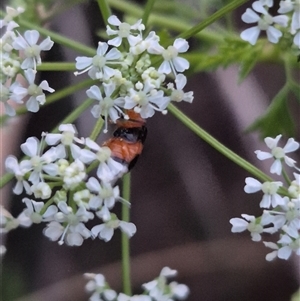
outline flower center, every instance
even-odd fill
[[[176,48],[174,46],[170,46],[165,50],[163,51],[162,55],[164,59],[164,60],[169,61],[173,59],[178,56],[178,52]]]
[[[284,158],[285,154],[284,150],[280,147],[276,147],[272,149],[272,155],[275,157],[273,158],[280,159]]]
[[[104,199],[107,198],[111,197],[113,196],[113,192],[111,188],[112,187],[103,187],[99,194],[100,197]]]
[[[258,25],[261,30],[267,30],[270,25],[273,24],[273,20],[272,15],[271,17],[268,13],[267,15],[265,15],[258,21]]]
[[[27,46],[29,47],[25,48],[25,53],[26,57],[38,57],[40,54],[40,49],[38,45],[34,45],[30,46]]]
[[[270,182],[266,182],[262,184],[262,192],[263,190],[264,194],[267,194],[271,195],[276,194],[277,190],[278,190],[278,186],[274,183]]]
[[[32,84],[28,87],[28,91],[27,89],[29,95],[34,96],[38,96],[43,94],[42,88],[41,88],[38,86],[34,84]]]
[[[112,106],[113,108],[114,102],[114,100],[112,98],[108,97],[104,97],[102,104],[101,102],[102,108],[105,112],[105,110],[109,110]]]
[[[68,145],[70,146],[72,144],[74,136],[74,134],[75,133],[71,132],[65,131],[67,132],[63,132],[62,135],[61,141],[63,145]]]
[[[130,32],[130,25],[127,23],[121,23],[119,26],[119,31],[118,35],[122,38],[125,38],[129,36]]]
[[[100,162],[101,163],[102,163],[108,160],[111,156],[111,151],[107,146],[106,148],[105,146],[101,148],[97,153],[97,158]]]
[[[42,161],[41,163],[41,158],[38,156],[33,156],[30,161],[33,167],[36,171],[40,171],[41,169]]]
[[[97,55],[93,57],[92,62],[93,66],[101,69],[102,68],[106,65],[106,61],[107,61],[105,57],[103,56],[102,56]]]
[[[171,95],[170,97],[172,101],[180,102],[183,98],[184,96],[184,92],[181,90],[173,90]]]
[[[148,102],[147,96],[145,92],[141,91],[137,92],[133,97],[133,100],[138,104],[141,106],[143,106],[147,104]]]

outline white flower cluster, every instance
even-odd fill
[[[107,26],[107,35],[114,37],[106,42],[99,42],[95,57],[86,57],[84,56],[76,58],[76,68],[81,71],[75,72],[75,75],[81,74],[87,72],[92,79],[99,80],[101,86],[93,85],[87,92],[88,97],[94,99],[98,102],[92,109],[92,115],[96,118],[102,116],[105,120],[105,131],[107,131],[107,123],[108,119],[114,122],[120,117],[127,118],[126,110],[133,110],[138,113],[145,119],[153,116],[156,110],[166,114],[166,108],[171,101],[179,102],[184,101],[191,103],[193,100],[193,92],[184,92],[183,90],[187,81],[186,77],[181,73],[189,68],[189,62],[178,55],[188,50],[189,46],[187,41],[181,38],[176,39],[172,45],[165,49],[159,43],[159,38],[153,30],[146,37],[142,37],[145,27],[140,20],[133,25],[123,23],[115,16],[110,16],[107,21],[116,29]],[[172,75],[175,79],[174,83],[165,83],[166,75]],[[157,69],[151,60],[155,58],[157,63],[161,58],[162,62]]]
[[[187,286],[183,284],[180,284],[174,281],[169,283],[168,279],[176,276],[178,271],[173,270],[168,267],[164,267],[161,271],[159,277],[149,282],[142,285],[144,293],[140,295],[129,296],[123,293],[119,293],[119,294],[110,288],[103,275],[99,274],[86,273],[85,276],[89,281],[86,286],[86,290],[90,293],[93,293],[89,299],[91,301],[166,301],[185,300],[189,294],[189,290]]]
[[[279,238],[276,243],[263,241],[266,246],[274,250],[265,257],[270,261],[277,257],[283,259],[288,259],[294,253],[300,256],[300,174],[296,172],[293,173],[294,178],[291,182],[288,178],[285,196],[279,195],[279,189],[284,190],[283,183],[279,181],[261,183],[257,180],[250,177],[246,178],[244,190],[247,193],[255,193],[259,191],[263,191],[263,196],[259,206],[264,209],[262,216],[256,218],[255,216],[242,214],[242,218],[233,218],[229,221],[232,225],[232,232],[236,233],[247,230],[251,233],[252,241],[261,241],[262,237],[262,233],[274,233],[279,232]],[[299,149],[299,143],[292,138],[288,139],[286,145],[282,148],[277,145],[282,135],[279,135],[275,138],[265,137],[266,144],[271,152],[257,151],[255,152],[259,160],[263,160],[273,158],[274,160],[269,172],[279,175],[285,173],[283,167],[283,163],[299,171],[299,168],[296,167],[296,161],[286,155]]]
[[[119,228],[130,237],[137,231],[134,224],[119,220],[111,211],[117,201],[128,202],[120,197],[119,187],[112,187],[116,180],[127,172],[130,162],[120,163],[107,143],[100,146],[89,138],[78,138],[76,129],[70,124],[61,124],[59,128],[60,134],[43,133],[41,141],[34,137],[28,138],[21,148],[26,157],[19,162],[14,156],[9,156],[5,162],[7,171],[14,174],[17,182],[13,190],[15,194],[26,193],[27,197],[22,199],[27,208],[16,218],[6,218],[1,214],[1,229],[7,231],[19,225],[28,227],[33,223],[47,222],[44,234],[52,240],[64,244],[80,246],[85,239],[98,237],[106,242],[112,238],[115,229]],[[114,37],[106,43],[100,41],[95,57],[76,57],[77,74],[87,72],[92,79],[99,80],[100,86],[94,85],[87,90],[87,95],[98,102],[92,109],[93,116],[97,118],[104,117],[107,126],[108,120],[116,123],[120,117],[125,123],[133,111],[142,118],[152,117],[155,111],[166,112],[166,108],[171,101],[182,101],[193,102],[193,92],[182,92],[187,78],[181,73],[190,67],[187,60],[177,55],[188,50],[188,43],[183,39],[176,39],[173,45],[165,49],[159,43],[159,38],[153,30],[144,39],[142,33],[145,27],[140,20],[133,25],[123,23],[114,15],[107,20],[114,28],[107,26],[107,34]],[[36,31],[26,31],[23,38],[15,29],[18,25],[11,17],[21,12],[8,8],[8,17],[2,21],[1,27],[6,26],[7,31],[2,40],[2,51],[8,59],[15,57],[14,62],[18,62],[18,67],[8,75],[4,70],[10,70],[7,63],[2,64],[2,77],[7,83],[11,84],[4,102],[11,116],[16,112],[6,103],[9,98],[19,103],[26,96],[31,96],[26,104],[29,110],[36,111],[46,100],[42,90],[53,91],[44,80],[38,87],[34,83],[36,66],[41,63],[40,51],[51,49],[53,42],[48,38],[38,45],[39,33]],[[29,83],[27,90],[14,80],[20,69]],[[91,229],[87,228],[86,223],[97,216],[102,222]],[[153,56],[162,61],[157,69],[150,64]],[[169,74],[174,76],[174,83],[165,84],[165,79]],[[24,52],[25,59],[21,62],[15,50]],[[97,177],[88,177],[88,173],[95,168]],[[118,148],[123,140],[120,137]]]
[[[121,198],[118,186],[113,187],[113,182],[127,171],[127,167],[111,158],[111,150],[105,146],[101,147],[90,139],[78,138],[75,127],[70,124],[64,124],[59,127],[60,133],[56,134],[44,133],[41,141],[34,137],[30,137],[21,146],[22,151],[27,157],[19,162],[14,156],[10,156],[6,159],[5,164],[7,171],[14,174],[17,182],[13,190],[15,194],[20,195],[24,190],[29,197],[33,195],[34,199],[24,197],[23,201],[26,207],[16,219],[10,216],[0,213],[1,229],[6,232],[20,225],[28,227],[35,223],[47,222],[47,226],[44,230],[44,234],[53,241],[59,240],[59,244],[65,243],[71,246],[80,246],[85,239],[98,237],[106,242],[112,238],[115,229],[119,228],[130,237],[136,232],[136,226],[132,223],[119,220],[115,214],[111,212],[117,201],[128,202]],[[96,216],[103,222],[95,226],[91,230],[86,227],[86,222],[95,218]],[[93,177],[88,178],[87,170],[97,167],[97,178]]]
[[[280,7],[277,12],[281,15],[273,16],[268,12],[269,8],[273,7],[273,0],[259,0],[252,3],[252,8],[247,8],[246,12],[242,16],[242,20],[246,23],[250,24],[257,23],[257,25],[245,30],[241,34],[241,38],[246,41],[253,45],[255,44],[259,36],[261,31],[266,31],[267,36],[268,40],[272,43],[278,43],[279,39],[283,36],[283,28],[288,27],[290,32],[293,36],[293,44],[300,48],[300,0],[284,0],[280,1]]]
[[[4,104],[6,115],[13,116],[16,114],[13,103],[18,104],[22,104],[25,98],[28,98],[26,105],[28,111],[35,112],[39,111],[39,106],[46,102],[44,91],[52,93],[54,89],[50,88],[46,80],[42,81],[39,85],[35,84],[36,70],[37,65],[41,65],[41,52],[46,51],[51,49],[53,45],[53,41],[48,37],[39,44],[40,36],[39,31],[33,30],[26,30],[23,35],[17,30],[19,26],[13,19],[24,11],[22,8],[14,9],[8,6],[6,9],[7,14],[0,22],[0,28],[3,33],[0,39],[0,81],[0,101]],[[16,77],[23,77],[26,84],[25,88]]]

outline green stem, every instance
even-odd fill
[[[284,169],[282,169],[282,175],[288,186],[289,185],[291,184],[291,181],[288,175]]]
[[[82,54],[88,55],[89,56],[93,56],[96,54],[96,50],[72,39],[70,39],[52,31],[46,29],[31,22],[24,20],[19,20],[19,25],[23,27],[31,30],[34,29],[38,31],[42,35],[51,37],[52,40],[57,43],[61,45],[63,45],[77,51]]]
[[[148,21],[148,19],[152,10],[153,7],[156,0],[148,0],[144,9],[144,11],[142,19],[142,23],[146,26]]]
[[[75,63],[73,62],[43,62],[41,65],[37,66],[37,71],[76,71]]]
[[[90,136],[90,140],[91,138],[94,142],[95,141],[99,134],[103,126],[104,121],[103,121],[102,117],[99,117]]]
[[[130,296],[131,294],[131,288],[130,267],[130,251],[129,238],[126,234],[122,232],[122,236],[121,240],[122,244],[122,270],[123,288],[123,292],[128,295]],[[123,190],[122,197],[128,201],[129,201],[130,197],[130,175],[128,172],[123,178]],[[130,209],[128,205],[124,202],[122,204],[122,220],[128,222],[129,222],[130,218]]]
[[[179,35],[179,37],[187,39],[194,36],[199,32],[225,15],[230,12],[237,8],[249,0],[237,0],[230,2],[230,3],[219,10],[206,19],[195,26],[184,32]]]
[[[219,152],[232,161],[250,173],[257,178],[263,181],[273,181],[272,178],[267,175],[250,163],[236,154],[217,140],[195,123],[177,108],[173,105],[171,103],[168,107],[169,111],[176,117],[185,125],[197,135],[209,144]]]
[[[178,32],[187,31],[192,25],[177,18],[164,15],[160,15],[152,13],[149,19],[148,24],[156,27],[169,29],[173,31]],[[110,6],[117,10],[121,11],[137,18],[141,18],[143,14],[144,10],[143,8],[135,4],[133,4],[127,1],[115,0],[108,0]],[[223,41],[224,37],[216,32],[210,31],[207,30],[197,34],[200,39],[213,44],[220,43],[218,42]]]
[[[109,6],[106,0],[97,0],[98,5],[104,22],[105,22],[106,25],[108,25],[108,19],[110,15],[111,17],[111,11]]]

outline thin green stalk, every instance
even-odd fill
[[[111,11],[109,6],[106,0],[97,0],[98,5],[104,22],[105,22],[106,25],[108,25],[108,21],[107,21],[109,17],[110,15],[111,17]]]
[[[282,175],[286,182],[288,186],[291,184],[291,181],[287,173],[283,168],[282,170]]]
[[[157,27],[169,29],[178,32],[187,31],[192,25],[177,18],[164,15],[159,15],[156,13],[152,13],[148,20],[148,24],[157,26]],[[142,7],[132,3],[124,1],[118,0],[108,0],[110,6],[117,10],[118,10],[131,15],[137,18],[141,18],[144,11]],[[205,30],[197,34],[200,39],[213,44],[223,41],[224,37],[221,35],[215,32]]]
[[[93,56],[96,54],[96,50],[81,43],[68,38],[52,31],[25,20],[19,20],[19,25],[23,27],[31,30],[34,29],[36,30],[41,34],[45,36],[49,36],[53,41],[61,45],[63,45],[72,49],[79,52],[80,54],[84,54],[89,56]]]
[[[130,265],[130,249],[129,238],[126,234],[122,232],[121,243],[122,241],[122,270],[123,288],[123,292],[128,295],[130,296],[132,294],[131,289]],[[123,190],[122,197],[128,201],[129,201],[130,197],[130,175],[128,172],[123,178]],[[130,209],[128,205],[124,202],[122,202],[122,220],[128,222],[129,222],[130,218]]]
[[[148,19],[153,8],[154,4],[156,0],[148,0],[144,9],[144,11],[142,19],[142,23],[146,26],[148,21]]]
[[[104,121],[103,121],[102,117],[99,117],[90,136],[90,140],[91,138],[94,142],[95,141],[101,131],[101,130],[103,126]]]
[[[257,178],[263,181],[273,181],[273,179],[250,163],[236,154],[217,140],[195,123],[182,112],[177,108],[173,105],[171,103],[168,107],[169,111],[176,117],[185,125],[197,135],[226,157],[244,169]]]
[[[221,18],[230,12],[237,8],[249,0],[235,0],[237,1],[233,1],[216,12],[195,26],[184,32],[179,35],[179,37],[187,39],[194,36],[208,26]]]
[[[54,71],[58,72],[63,71],[74,71],[76,70],[75,63],[73,62],[43,62],[41,65],[37,66],[37,71]]]

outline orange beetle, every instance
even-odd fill
[[[147,129],[145,125],[145,120],[137,113],[132,110],[128,110],[126,113],[130,119],[119,119],[117,122],[117,128],[113,134],[114,137],[104,142],[103,145],[109,147],[112,153],[112,157],[114,160],[127,165],[129,171],[134,166],[137,160],[143,149],[143,145],[146,138],[147,133]]]

